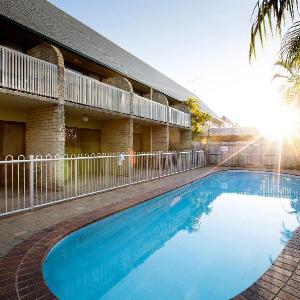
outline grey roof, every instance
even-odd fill
[[[230,124],[231,126],[229,127],[241,127],[236,123],[232,121],[232,120],[227,117],[223,115],[221,118],[221,120],[225,122],[226,123]]]
[[[120,47],[79,21],[45,0],[0,0],[0,16],[4,17],[40,35],[44,38],[65,48],[70,50],[120,73],[130,78],[153,88],[158,91],[178,100],[182,101],[191,96],[195,96],[194,94],[141,60]],[[202,110],[211,114],[212,116],[217,117],[213,111],[204,103],[201,101]]]
[[[209,136],[258,136],[260,135],[260,131],[256,128],[252,127],[238,127],[236,128],[209,128],[208,135]]]

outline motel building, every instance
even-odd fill
[[[45,159],[56,157],[65,158],[103,154],[130,153],[164,153],[191,149],[192,140],[191,127],[191,116],[188,108],[184,103],[187,98],[195,95],[171,79],[45,0],[1,0],[0,5],[0,199],[0,215],[59,200],[67,199],[134,182],[153,178],[162,175],[163,171],[156,175],[150,174],[149,169],[161,170],[164,162],[172,162],[165,174],[175,173],[173,163],[178,165],[178,159],[167,158],[149,161],[148,157],[141,157],[140,162],[133,162],[140,168],[135,175],[130,173],[133,163],[127,159],[129,167],[121,170],[119,161],[93,162],[93,170],[89,161],[81,160],[79,165],[74,161],[56,161],[52,164],[36,162],[31,173],[29,162],[23,162],[31,157]],[[68,188],[72,191],[65,195],[55,195],[54,200],[40,199],[51,190],[60,191]],[[213,120],[220,121],[205,103],[200,103],[203,110],[213,116]],[[85,185],[80,192],[77,186],[80,176],[85,179]],[[99,178],[99,185],[90,187],[90,182]],[[181,160],[180,170],[187,170],[187,164]],[[90,179],[86,176],[97,171],[97,178]],[[120,181],[115,183],[121,175],[129,178]],[[7,161],[21,160],[22,162],[8,164]],[[187,154],[185,159],[191,161]]]
[[[188,108],[182,102],[194,94],[136,57],[46,1],[20,0],[3,0],[0,5],[0,158],[10,155],[31,155],[119,152],[132,150],[136,152],[144,151],[161,151],[187,149],[191,147],[191,120]],[[212,111],[202,102],[203,109],[213,115]]]

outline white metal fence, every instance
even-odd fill
[[[65,100],[82,104],[128,114],[130,114],[130,98],[131,96],[129,92],[108,85],[90,77],[82,75],[76,72],[66,69],[65,72]]]
[[[34,94],[56,98],[57,96],[57,67],[54,65],[21,53],[17,51],[1,46],[0,47],[0,86]]]
[[[168,115],[167,106],[162,104],[145,98],[134,94],[133,101],[133,115],[164,122],[168,122]]]
[[[5,161],[0,161],[1,182],[0,183],[0,216],[3,216],[18,212],[24,211],[58,202],[72,199],[119,187],[153,179],[201,167],[206,166],[206,159],[203,151],[184,151],[180,152],[173,152],[141,153],[133,155],[125,154],[108,154],[69,156],[66,155],[62,157],[58,156],[53,157],[50,155],[44,157],[36,156],[30,156],[29,159],[21,156],[16,159],[10,156],[6,157]]]
[[[191,115],[187,113],[183,112],[171,107],[169,107],[169,121],[172,125],[173,124],[189,128],[190,126],[191,128]]]
[[[213,142],[207,144],[207,155],[208,163],[212,164],[216,164],[224,166],[253,167],[279,168],[291,168],[300,167],[300,160],[297,151],[289,145],[274,143],[262,143],[258,142],[254,143],[244,142]]]

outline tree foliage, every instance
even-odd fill
[[[200,106],[199,99],[198,99],[194,97],[191,97],[186,100],[186,103],[189,109],[191,114],[192,124],[192,131],[193,139],[194,139],[200,136],[202,132],[202,126],[206,123],[212,119],[212,118],[209,114],[202,111]]]
[[[280,68],[280,73],[278,73],[274,74],[273,79],[281,79],[283,82],[282,88],[284,101],[285,100],[287,101],[291,101],[295,100],[300,90],[300,73],[299,64],[295,62],[292,63],[288,61],[286,61],[280,60],[275,63],[275,66]]]
[[[255,57],[256,53],[256,37],[258,36],[263,47],[264,38],[266,38],[267,26],[273,34],[275,28],[277,33],[281,33],[282,26],[284,25],[287,17],[290,17],[293,22],[298,11],[298,0],[258,0],[254,8],[252,15],[252,19],[253,21],[251,29],[251,33],[249,55],[250,61],[253,56]],[[293,29],[297,29],[292,27],[290,32],[298,33]],[[285,40],[287,41],[291,38],[290,37]],[[291,37],[294,34],[290,33]],[[282,47],[285,49],[287,47]]]

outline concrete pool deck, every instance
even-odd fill
[[[43,279],[41,267],[45,256],[54,244],[69,233],[97,220],[152,198],[173,189],[194,181],[212,172],[234,168],[224,168],[206,167],[150,181],[117,189],[53,206],[31,212],[0,219],[0,268],[0,299],[55,299],[54,295],[49,291]],[[280,255],[269,269],[250,287],[234,299],[300,299],[300,228],[288,243]],[[300,175],[300,172],[285,171],[286,173]]]

